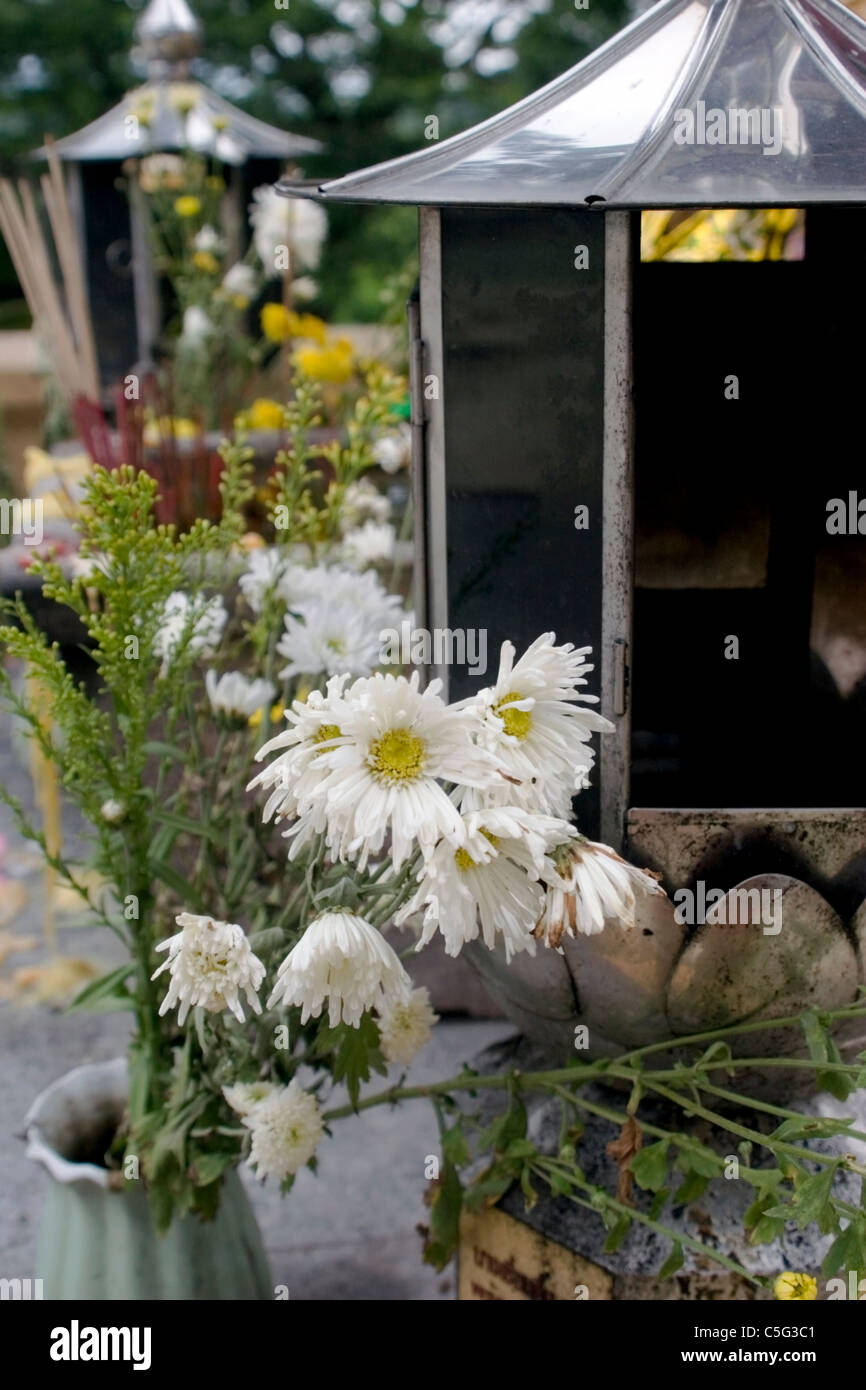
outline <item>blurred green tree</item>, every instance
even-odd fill
[[[319,138],[326,148],[303,172],[314,177],[338,174],[423,147],[426,117],[436,115],[442,140],[495,113],[573,65],[628,21],[629,0],[593,0],[582,9],[572,0],[289,0],[285,7],[276,0],[191,0],[205,30],[200,75],[226,97],[264,120]],[[130,59],[135,21],[145,0],[0,0],[0,164],[40,144],[46,130],[60,138],[103,113],[143,76]],[[375,319],[382,313],[382,281],[413,254],[416,221],[412,209],[334,209],[322,278],[322,312],[341,319]],[[0,270],[0,294],[17,294],[8,260]]]

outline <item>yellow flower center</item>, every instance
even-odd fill
[[[323,724],[313,736],[313,742],[318,743],[329,741],[342,736],[341,729],[335,724]]]
[[[425,760],[425,747],[422,740],[405,728],[397,728],[387,732],[370,745],[367,761],[369,766],[381,781],[396,783],[416,780],[422,773]]]
[[[459,869],[466,872],[469,868],[479,867],[464,848],[458,848],[455,852],[454,858]]]
[[[521,740],[525,739],[530,731],[532,720],[530,711],[517,709],[510,702],[524,699],[519,693],[512,691],[503,696],[493,708],[493,712],[502,719],[505,733]]]

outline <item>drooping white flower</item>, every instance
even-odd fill
[[[323,1131],[323,1126],[319,1108],[314,1096],[302,1088],[295,1078],[285,1087],[281,1087],[242,1117],[242,1123],[251,1131],[251,1148],[248,1163],[260,1177],[272,1177],[279,1182],[299,1171],[313,1156]]]
[[[380,523],[387,521],[391,512],[391,504],[387,495],[382,492],[365,476],[347,486],[343,498],[341,523],[344,533],[353,529],[369,518]]]
[[[387,473],[394,474],[409,465],[411,454],[411,427],[406,423],[402,423],[397,429],[383,435],[374,443],[372,451],[376,463]]]
[[[500,938],[508,960],[519,951],[536,952],[533,931],[544,907],[545,889],[540,879],[545,867],[547,853],[572,832],[566,821],[529,812],[517,807],[502,807],[464,815],[461,837],[443,837],[423,865],[414,896],[396,917],[397,924],[424,908],[423,927],[417,950],[428,944],[438,930],[442,935],[447,955],[457,956],[466,943],[481,937],[488,948],[493,950]]]
[[[650,872],[631,865],[607,846],[575,834],[556,848],[546,861],[544,879],[547,886],[544,907],[535,930],[536,937],[557,948],[564,934],[573,936],[578,932],[590,935],[603,931],[606,921],[613,921],[625,927],[634,925],[637,896],[665,893]]]
[[[123,820],[127,809],[125,803],[113,798],[109,798],[104,802],[100,808],[100,814],[103,820],[109,824],[116,824]]]
[[[267,274],[272,277],[280,268],[277,264],[277,248],[287,246],[291,252],[292,270],[301,269],[315,270],[319,262],[322,244],[327,233],[327,217],[322,208],[312,201],[280,196],[271,184],[255,188],[249,210],[256,251]]]
[[[329,1026],[334,1027],[341,1021],[356,1028],[366,1010],[387,1006],[393,998],[405,995],[411,987],[409,979],[397,955],[379,931],[359,916],[346,912],[324,912],[311,923],[279,968],[277,980],[268,1002],[268,1008],[277,1004],[301,1006],[303,1022],[320,1015],[327,1001]]]
[[[445,704],[438,694],[442,683],[436,679],[422,693],[417,671],[410,677],[376,674],[358,679],[331,703],[332,719],[342,735],[313,764],[314,781],[299,800],[300,824],[286,834],[308,834],[307,822],[326,823],[329,849],[341,859],[357,860],[361,869],[379,851],[390,833],[392,862],[396,870],[413,853],[417,844],[426,855],[443,835],[456,835],[458,844],[464,832],[463,820],[439,781],[487,788],[501,777],[497,760],[473,742],[475,723],[472,713]]]
[[[192,598],[183,591],[173,591],[168,597],[163,608],[160,627],[154,636],[154,652],[161,658],[163,675],[182,646],[188,653],[207,657],[212,656],[218,647],[228,615],[226,608],[218,596],[208,600],[202,593],[196,593]]]
[[[250,1007],[257,1013],[262,1012],[257,993],[265,974],[265,967],[252,951],[240,925],[217,921],[207,916],[183,912],[175,918],[182,930],[158,945],[155,950],[168,952],[167,958],[152,975],[154,980],[165,970],[170,971],[170,985],[159,1011],[163,1015],[180,1003],[178,1022],[182,1027],[191,1008],[200,1006],[208,1012],[231,1011],[240,1022],[245,1019],[239,994],[244,993]]]
[[[362,526],[346,533],[343,539],[342,552],[348,563],[358,569],[366,569],[373,565],[387,562],[393,558],[396,539],[395,528],[389,522],[379,523],[368,519]]]
[[[272,703],[276,694],[276,687],[273,682],[262,678],[250,679],[239,672],[227,672],[217,678],[215,671],[209,668],[205,678],[206,689],[211,706],[215,712],[246,719]]]
[[[432,1028],[439,1019],[431,1006],[427,988],[417,988],[404,997],[396,997],[380,1010],[378,1020],[382,1052],[387,1061],[407,1065],[430,1040]]]
[[[196,347],[215,332],[213,323],[205,311],[198,306],[192,305],[184,310],[181,338],[188,347]]]
[[[252,299],[256,292],[258,283],[256,273],[252,267],[242,262],[236,262],[226,273],[223,279],[222,286],[225,292],[232,296],[237,296],[248,300]]]
[[[584,660],[591,648],[576,649],[570,644],[555,646],[555,633],[547,633],[535,640],[518,662],[514,662],[515,648],[509,640],[503,643],[496,684],[463,703],[463,707],[475,710],[479,724],[479,742],[501,760],[507,772],[518,783],[506,793],[509,800],[526,808],[566,818],[570,815],[572,797],[587,785],[595,756],[589,742],[594,731],[611,731],[614,726],[595,711],[587,710],[581,702],[597,702],[597,697],[580,691],[592,666]],[[463,803],[467,810],[484,803],[484,798],[469,796]]]
[[[198,231],[193,240],[193,246],[196,251],[211,252],[218,252],[222,250],[223,242],[218,232],[213,226],[206,224]]]
[[[223,1093],[228,1104],[236,1113],[243,1117],[250,1115],[258,1106],[281,1089],[276,1083],[264,1081],[257,1081],[253,1083],[236,1083],[232,1085],[223,1087]]]

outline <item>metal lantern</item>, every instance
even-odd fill
[[[57,152],[67,165],[70,199],[76,213],[86,269],[92,317],[99,327],[98,347],[102,380],[107,383],[127,371],[133,361],[149,363],[159,327],[158,293],[143,221],[119,186],[122,163],[131,156],[191,149],[212,155],[231,170],[226,221],[234,225],[236,240],[245,221],[247,200],[254,185],[271,182],[287,160],[319,151],[319,142],[274,128],[230,104],[194,77],[193,66],[201,47],[201,26],[186,0],[150,0],[135,27],[138,46],[148,65],[148,80],[128,93],[119,104],[87,126],[57,142]]]
[[[481,948],[475,956],[511,1013],[531,1035],[569,1051],[575,1021],[589,1020],[595,1050],[853,999],[864,972],[866,937],[866,487],[855,423],[861,364],[838,330],[862,316],[860,257],[866,226],[866,24],[834,0],[664,0],[570,71],[503,113],[448,141],[323,185],[312,195],[331,202],[419,204],[421,273],[412,356],[419,538],[418,624],[432,630],[487,629],[492,662],[506,635],[521,648],[544,629],[597,653],[603,712],[617,728],[601,740],[598,788],[578,801],[579,827],[660,873],[670,893],[778,892],[786,913],[780,933],[691,921],[668,902],[649,901],[632,932],[609,928],[509,967]],[[654,209],[805,209],[805,254],[798,260],[674,263],[640,260],[641,214]],[[446,664],[435,670],[457,698],[486,682]]]

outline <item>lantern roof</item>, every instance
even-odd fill
[[[320,142],[284,131],[250,116],[190,76],[190,65],[200,52],[203,28],[186,0],[150,0],[134,27],[140,51],[147,60],[149,81],[129,92],[115,107],[80,130],[56,142],[59,157],[71,161],[112,161],[143,153],[177,151],[190,148],[213,155],[224,163],[239,165],[254,157],[282,159],[320,151]],[[38,150],[35,157],[44,157],[44,150]]]
[[[866,204],[866,25],[836,0],[663,0],[568,72],[499,115],[437,145],[320,185],[317,196],[326,201],[478,206],[593,205],[610,208],[792,206],[826,203]]]

